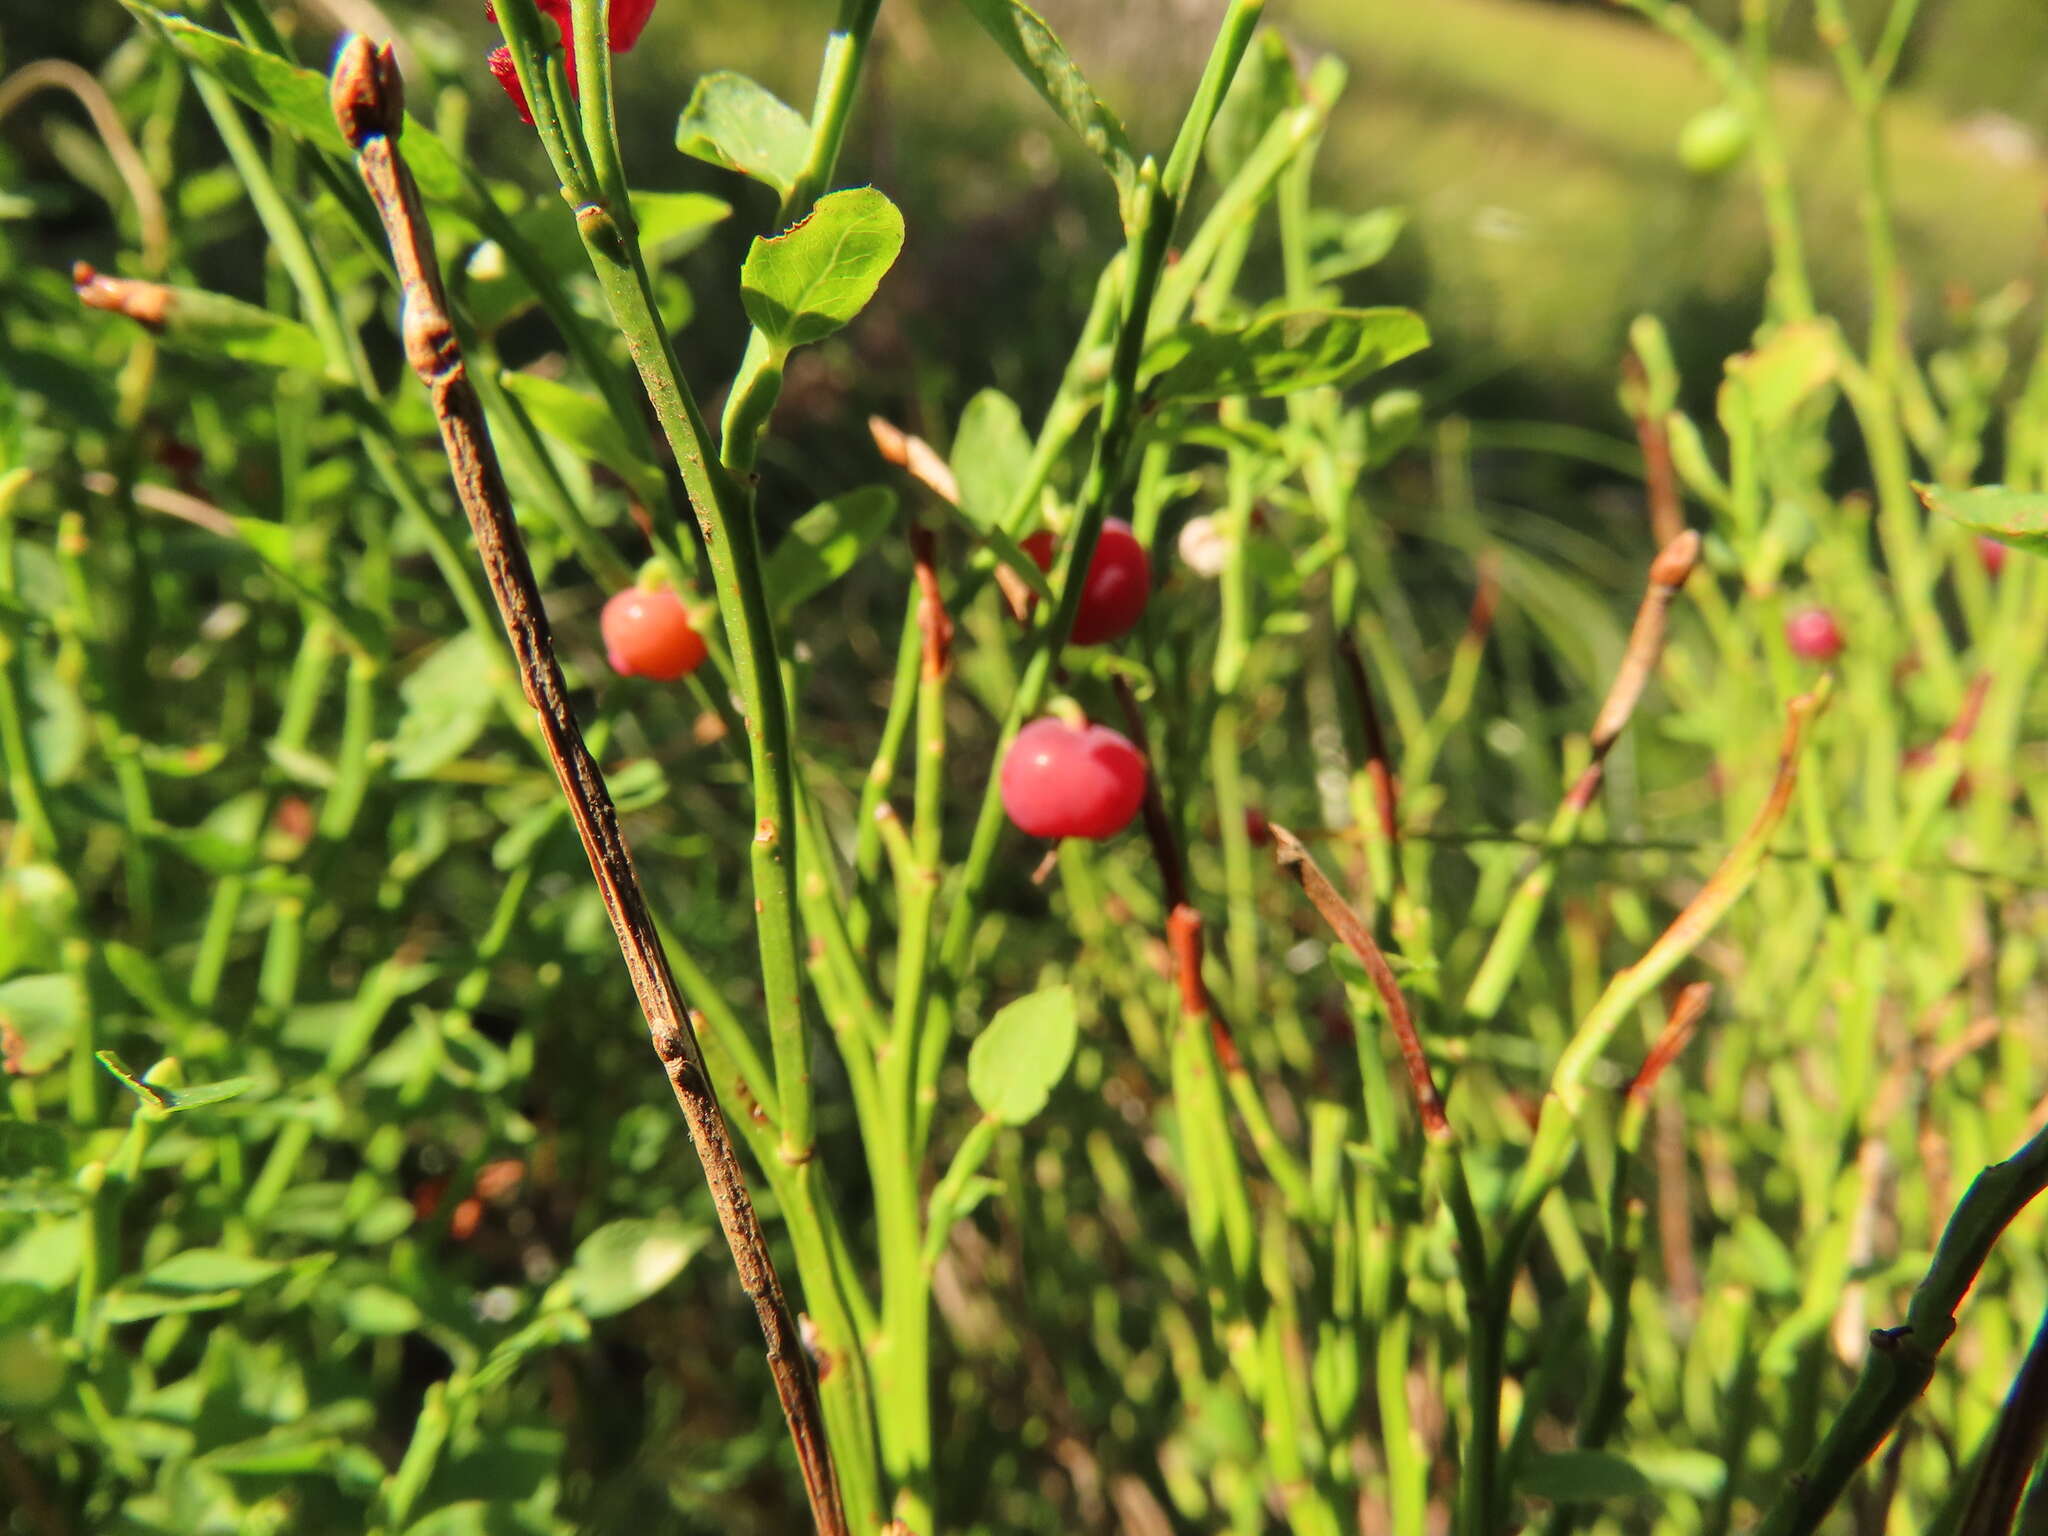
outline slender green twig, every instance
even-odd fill
[[[822,1536],[844,1536],[847,1527],[811,1374],[746,1187],[690,1018],[651,920],[602,775],[583,742],[553,650],[552,637],[462,353],[447,316],[439,270],[413,183],[396,146],[404,120],[400,82],[390,53],[357,36],[340,53],[333,77],[333,109],[384,222],[403,283],[406,356],[432,397],[456,484],[563,791],[610,915],[658,1053],[693,1136],[743,1286],[755,1304],[815,1523]]]
[[[1979,1173],[1947,1222],[1926,1275],[1915,1291],[1901,1326],[1873,1330],[1863,1374],[1820,1445],[1789,1481],[1756,1530],[1757,1536],[1805,1536],[1815,1531],[1858,1470],[1932,1381],[1941,1351],[1955,1330],[1955,1314],[2004,1230],[2030,1202],[2048,1188],[2048,1130],[2042,1130],[2010,1158]]]

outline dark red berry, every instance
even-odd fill
[[[1245,812],[1245,827],[1248,840],[1253,846],[1263,848],[1271,842],[1271,829],[1269,819],[1256,807],[1248,807]]]
[[[706,644],[694,628],[680,599],[669,587],[652,590],[635,587],[617,593],[605,604],[600,625],[609,664],[618,674],[668,681],[686,676],[706,658]]]
[[[1104,523],[1084,581],[1081,600],[1070,638],[1075,644],[1090,645],[1113,641],[1132,631],[1142,615],[1150,596],[1151,578],[1148,556],[1126,522],[1108,518]],[[1022,547],[1042,570],[1051,571],[1057,550],[1051,531],[1041,529],[1022,540]]]
[[[1032,722],[1021,729],[1004,758],[1000,774],[1000,789],[1005,811],[1018,827],[1031,836],[1050,839],[1072,837],[1103,839],[1122,831],[1136,815],[1144,799],[1148,771],[1143,757],[1126,736],[1101,725],[1078,727],[1049,716]]]
[[[1841,654],[1845,641],[1837,622],[1829,611],[1820,607],[1810,607],[1796,612],[1788,619],[1785,629],[1786,638],[1793,652],[1804,660],[1819,662],[1831,661]]]

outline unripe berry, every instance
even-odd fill
[[[1794,653],[1803,659],[1815,662],[1828,662],[1839,656],[1844,648],[1845,641],[1837,622],[1827,608],[1809,607],[1793,614],[1787,621],[1785,628],[1786,639]]]
[[[635,587],[617,593],[604,604],[600,626],[609,664],[619,674],[668,682],[685,676],[702,663],[707,654],[705,642],[695,630],[680,599],[671,588],[647,589]]]
[[[1151,574],[1146,551],[1133,534],[1129,524],[1116,518],[1104,521],[1082,588],[1082,595],[1070,637],[1075,644],[1094,645],[1118,639],[1135,627],[1145,610],[1151,590]],[[1022,547],[1043,571],[1052,570],[1056,551],[1051,531],[1041,529],[1022,540]]]
[[[1750,123],[1740,108],[1723,103],[1705,109],[1689,119],[1682,129],[1678,143],[1679,158],[1688,171],[1701,176],[1715,175],[1729,168],[1747,149],[1750,137]]]
[[[999,784],[1005,812],[1022,831],[1037,838],[1108,838],[1123,830],[1137,814],[1144,800],[1148,772],[1141,752],[1122,734],[1097,724],[1078,728],[1061,719],[1046,716],[1022,727],[1003,760]]]

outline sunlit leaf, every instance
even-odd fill
[[[766,561],[765,580],[776,615],[785,616],[806,600],[846,573],[895,519],[896,495],[886,486],[872,485],[850,491],[812,508],[796,521]]]
[[[1139,168],[1122,121],[1096,94],[1056,34],[1034,10],[1017,0],[963,0],[968,10],[1044,99],[1102,163],[1117,187],[1120,209],[1128,226]]]
[[[1941,514],[1972,531],[2033,554],[2048,554],[2048,494],[2018,492],[1997,485],[1958,490],[1917,483],[1914,487],[1929,510]]]
[[[1183,326],[1152,343],[1145,360],[1148,396],[1156,400],[1212,400],[1234,395],[1279,396],[1310,388],[1349,385],[1428,346],[1429,332],[1418,314],[1399,308],[1291,310],[1266,315],[1239,329],[1218,330],[1198,325]]]
[[[872,187],[835,192],[820,199],[808,215],[777,237],[755,238],[742,269],[742,299],[749,317],[774,347],[782,351],[823,339],[844,326],[866,306],[901,249],[904,237],[903,216],[889,199]]]
[[[798,178],[809,152],[810,126],[802,115],[752,79],[730,71],[716,71],[699,79],[678,124],[676,146],[682,153],[758,180],[785,193]]]
[[[1078,1017],[1073,989],[1060,985],[1017,999],[1000,1010],[976,1039],[968,1057],[969,1089],[983,1113],[1006,1124],[1022,1125],[1041,1111],[1070,1063],[1078,1038]]]

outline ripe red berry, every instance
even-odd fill
[[[1146,607],[1152,584],[1147,552],[1134,535],[1128,523],[1108,518],[1104,523],[1084,581],[1081,600],[1070,638],[1076,645],[1099,644],[1120,638],[1135,627]],[[1041,529],[1022,540],[1022,547],[1043,571],[1052,570],[1056,547],[1051,531]]]
[[[608,600],[602,612],[600,626],[609,664],[622,676],[640,676],[668,682],[686,676],[706,658],[706,643],[693,627],[680,599],[669,587],[651,590],[636,587],[621,591]]]
[[[1977,548],[1980,561],[1987,574],[1994,579],[1999,576],[2006,562],[2009,547],[2003,542],[1989,536],[1980,535],[1977,540]]]
[[[1842,652],[1845,642],[1841,630],[1831,613],[1824,608],[1810,607],[1796,612],[1788,619],[1785,629],[1786,638],[1794,653],[1805,660],[1819,662],[1831,661]]]
[[[1261,810],[1256,807],[1247,807],[1245,811],[1245,827],[1248,840],[1253,846],[1263,848],[1271,842],[1271,828],[1269,820]]]
[[[522,122],[533,126],[534,119],[509,48],[503,44],[492,49],[487,57],[487,66],[506,93]]]
[[[1022,727],[1006,754],[1000,773],[1000,789],[1005,811],[1018,827],[1031,836],[1050,839],[1069,837],[1105,839],[1123,830],[1136,815],[1144,799],[1147,775],[1144,758],[1126,736],[1099,724],[1077,728],[1060,719],[1047,716]]]

